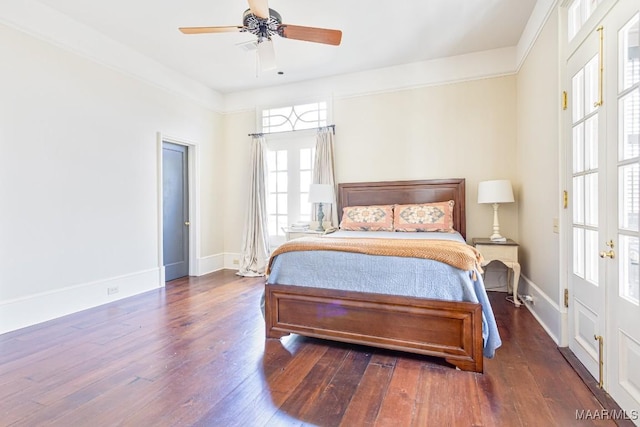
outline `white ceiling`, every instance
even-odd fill
[[[237,46],[256,37],[247,33],[229,33],[194,35],[183,35],[177,28],[183,26],[209,26],[242,25],[242,12],[248,7],[245,0],[113,0],[100,2],[81,0],[38,0],[43,4],[172,69],[221,93],[228,93],[312,79],[506,47],[516,46],[537,0],[397,0],[393,1],[337,0],[312,1],[306,0],[270,0],[269,6],[280,13],[283,23],[343,30],[342,44],[338,47],[275,37],[274,41],[278,68],[268,72],[257,72],[255,53]]]

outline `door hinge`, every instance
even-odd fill
[[[566,209],[568,208],[568,202],[569,204],[568,195],[568,191],[564,190],[563,193],[563,208]]]
[[[568,108],[568,95],[566,91],[563,91],[562,94],[562,109],[565,110]]]
[[[569,306],[569,291],[568,289],[564,289],[564,305],[567,309]]]

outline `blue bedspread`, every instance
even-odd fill
[[[501,341],[490,303],[484,285],[481,274],[470,271],[464,271],[433,260],[402,257],[378,256],[336,251],[302,251],[283,253],[277,256],[273,263],[267,283],[313,287],[436,299],[480,303],[483,311],[483,321],[484,357],[492,358]],[[435,237],[442,233],[418,233],[424,236]],[[415,238],[413,232],[411,237],[405,234],[404,238]],[[394,233],[396,238],[405,233]],[[341,232],[340,237],[346,237]]]

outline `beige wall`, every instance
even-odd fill
[[[4,26],[0,25],[0,51],[4,59],[0,84],[0,195],[2,206],[0,216],[0,321],[4,309],[10,308],[8,301],[19,302],[36,295],[50,299],[63,291],[70,291],[69,310],[84,308],[104,301],[108,293],[94,285],[107,281],[140,275],[152,280],[151,285],[159,286],[158,231],[158,133],[197,145],[200,156],[198,167],[200,190],[198,251],[201,258],[224,252],[222,228],[224,199],[221,115],[186,99]],[[83,301],[71,301],[83,288],[93,288]],[[126,289],[120,289],[118,297],[128,294]]]
[[[518,122],[517,173],[520,189],[518,196],[519,208],[518,216],[521,245],[520,259],[523,274],[552,300],[559,304],[559,246],[560,235],[553,232],[553,219],[559,217],[561,194],[559,171],[560,147],[559,138],[560,96],[561,90],[559,84],[558,17],[557,12],[552,14],[544,27],[517,76],[518,110],[517,118]]]
[[[225,252],[237,254],[241,252],[242,236],[248,200],[247,193],[249,185],[250,157],[251,138],[247,135],[255,131],[256,123],[256,116],[255,111],[245,111],[224,115],[224,134],[225,148],[224,152],[225,190],[225,202],[222,208],[224,213],[224,240]]]
[[[516,130],[516,76],[506,76],[445,85],[333,99],[333,121],[336,125],[336,173],[338,182],[374,181],[443,178],[465,178],[467,186],[467,224],[468,238],[490,235],[492,224],[492,207],[476,203],[478,181],[503,178],[515,180]],[[225,224],[225,251],[240,252],[242,223],[246,202],[241,196],[246,188],[248,172],[248,132],[255,130],[255,111],[225,114],[226,165],[228,172]],[[518,239],[517,223],[518,204],[501,206],[501,229],[504,235]]]

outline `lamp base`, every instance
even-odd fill
[[[490,237],[490,240],[494,242],[506,242],[506,238],[500,235],[500,231],[498,217],[498,212],[499,204],[494,202],[493,207],[494,212],[493,225],[493,233]]]
[[[324,232],[325,230],[323,224],[324,217],[323,208],[323,204],[321,203],[319,203],[318,216],[318,226],[316,230],[316,231],[320,232]]]

